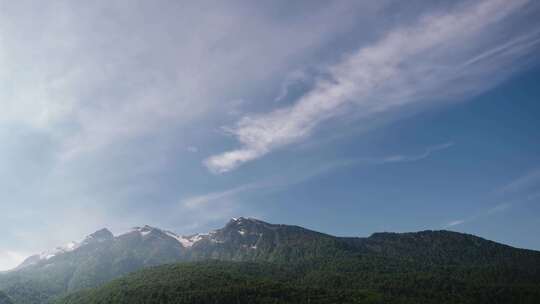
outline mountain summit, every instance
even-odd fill
[[[387,267],[395,264],[444,266],[489,267],[499,264],[521,269],[525,272],[540,271],[540,252],[518,249],[466,234],[448,231],[425,231],[413,233],[376,233],[367,238],[337,237],[296,226],[268,223],[257,219],[240,217],[231,219],[224,227],[210,232],[184,236],[159,228],[148,226],[135,227],[128,232],[115,236],[108,229],[101,229],[91,234],[80,243],[74,242],[44,253],[30,257],[14,270],[0,275],[0,286],[16,304],[29,297],[48,298],[82,289],[94,287],[131,272],[151,266],[171,263],[210,260],[291,263],[297,264],[312,261],[368,260]]]

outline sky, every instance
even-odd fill
[[[186,234],[220,228],[233,216],[255,217],[273,223],[293,224],[340,236],[369,236],[372,232],[393,231],[398,232],[445,229],[468,233],[521,248],[540,249],[540,132],[540,2],[531,0],[429,1],[163,1],[0,1],[0,270],[11,269],[28,256],[81,238],[105,226],[117,233],[146,224]]]

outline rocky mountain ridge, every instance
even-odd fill
[[[86,237],[83,241],[30,257],[14,270],[0,275],[0,291],[4,291],[16,303],[44,303],[50,299],[86,288],[92,288],[137,270],[165,264],[213,260],[237,262],[260,262],[282,264],[308,264],[314,261],[335,261],[357,259],[384,261],[384,266],[405,263],[422,266],[467,266],[476,267],[504,265],[530,272],[530,265],[540,265],[540,252],[519,249],[493,242],[471,235],[448,231],[424,231],[413,233],[376,233],[366,238],[348,237],[337,237],[296,226],[266,223],[255,218],[232,218],[224,227],[207,233],[182,236],[173,232],[149,226],[136,227],[125,233],[115,236],[108,229],[102,229]]]

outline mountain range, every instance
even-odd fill
[[[28,258],[14,270],[0,274],[0,303],[93,303],[333,303],[410,303],[434,301],[438,303],[469,303],[462,298],[475,299],[471,303],[505,303],[518,297],[522,303],[540,303],[540,252],[515,248],[471,235],[448,231],[424,231],[412,233],[376,233],[368,237],[337,237],[296,226],[272,224],[252,218],[232,218],[223,228],[208,233],[183,236],[172,232],[149,226],[137,227],[126,233],[116,236],[106,229],[99,230],[84,239]],[[146,291],[129,292],[136,285]],[[212,290],[225,298],[215,299]]]

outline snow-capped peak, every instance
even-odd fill
[[[78,248],[80,244],[74,241],[62,246],[60,246],[55,248],[51,250],[45,251],[39,254],[39,260],[48,260],[60,254],[61,254],[73,251]]]
[[[149,234],[153,231],[161,231],[160,229],[156,228],[146,225],[142,227],[134,227],[131,232],[137,232],[141,234],[143,236],[145,236]]]
[[[73,241],[69,243],[64,246],[64,248],[68,251],[72,251],[78,248],[79,244],[78,242]]]
[[[230,223],[238,224],[247,223],[264,223],[256,218],[248,217],[232,217]]]
[[[97,231],[93,233],[86,237],[82,243],[82,245],[86,245],[91,243],[107,241],[108,240],[112,240],[114,237],[112,233],[108,230],[108,229],[104,228],[102,229]]]
[[[196,234],[188,236],[179,236],[173,232],[167,231],[166,234],[175,239],[185,248],[189,248],[191,247],[197,242],[203,239],[208,237],[208,234]]]

